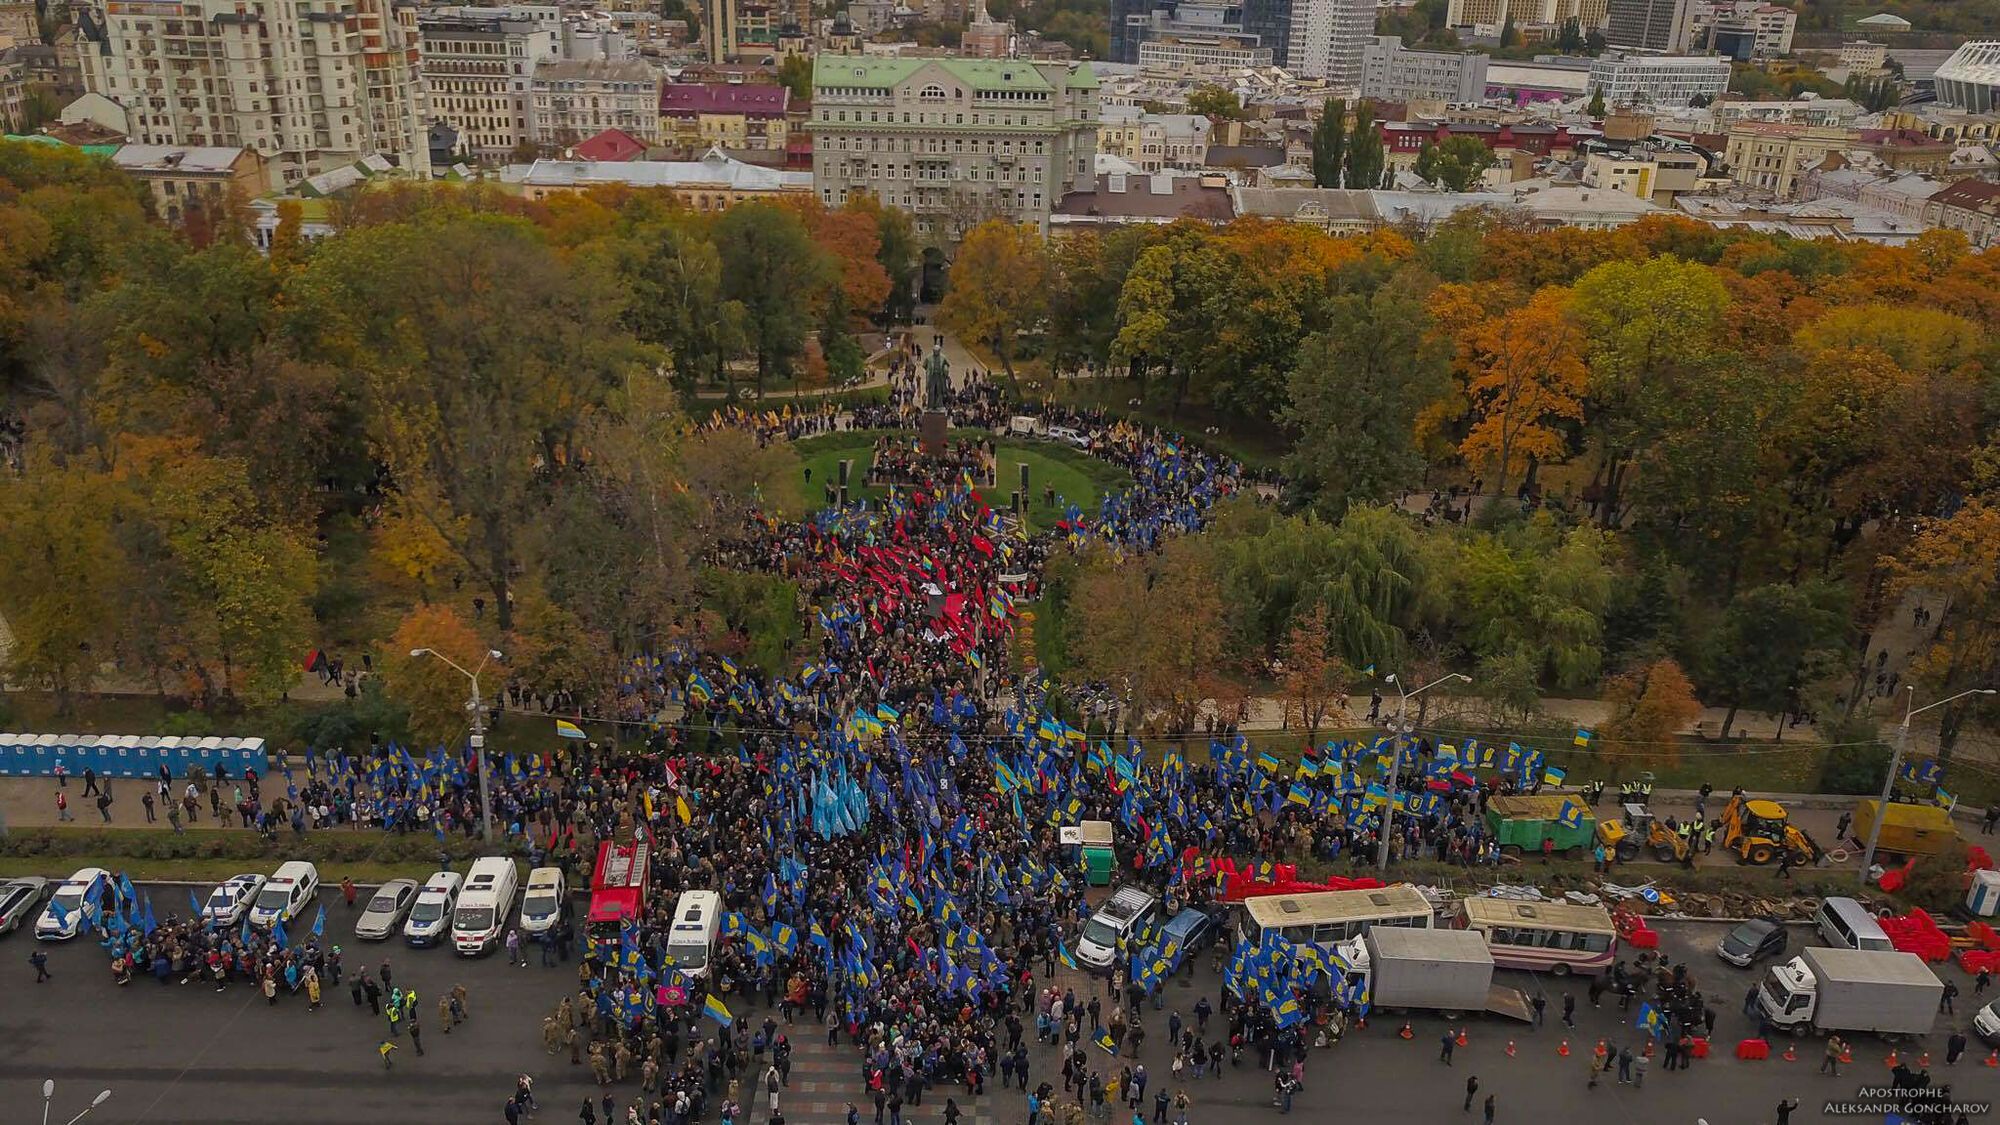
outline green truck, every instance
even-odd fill
[[[1553,851],[1570,858],[1582,856],[1595,839],[1596,819],[1579,797],[1564,795],[1548,796],[1495,796],[1487,802],[1486,825],[1506,855],[1540,855],[1545,840],[1553,840]],[[1574,809],[1565,823],[1565,807]]]

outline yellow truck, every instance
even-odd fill
[[[1929,856],[1940,854],[1958,835],[1950,812],[1937,806],[1890,802],[1882,821],[1878,853],[1896,857]],[[1860,800],[1853,811],[1852,834],[1864,847],[1874,826],[1881,802],[1873,798]]]

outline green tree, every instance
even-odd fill
[[[1434,336],[1425,302],[1429,287],[1416,271],[1404,271],[1369,294],[1347,294],[1333,300],[1326,329],[1306,339],[1289,380],[1289,399],[1282,419],[1298,433],[1286,467],[1316,507],[1333,518],[1353,504],[1382,502],[1417,479],[1424,468],[1415,435],[1418,414],[1444,391],[1450,358]]]
[[[1345,123],[1346,113],[1345,99],[1329,97],[1323,104],[1312,138],[1312,168],[1315,186],[1323,188],[1341,188],[1343,164],[1346,155]]]
[[[641,229],[619,247],[620,271],[633,297],[624,314],[627,323],[639,338],[666,350],[676,384],[686,393],[693,393],[703,381],[723,382],[727,364],[743,347],[747,312],[740,301],[724,298],[722,257],[716,245],[691,221],[677,217]]]
[[[789,88],[791,101],[796,104],[811,102],[813,94],[813,61],[808,55],[792,54],[785,57],[780,63],[777,70],[778,83]]]
[[[1558,50],[1565,54],[1576,54],[1583,50],[1585,42],[1579,19],[1575,16],[1563,21],[1560,27],[1557,40]]]
[[[806,335],[816,319],[815,312],[837,280],[832,264],[811,238],[799,215],[790,208],[754,201],[730,207],[717,223],[715,235],[723,266],[723,295],[743,307],[745,336],[757,360],[755,389],[760,398],[767,379],[788,375],[803,349]]]
[[[1478,138],[1470,136],[1454,136],[1441,143],[1427,143],[1420,152],[1415,168],[1417,175],[1428,183],[1441,186],[1449,192],[1466,192],[1479,182],[1484,172],[1494,164],[1493,152]]]
[[[1606,106],[1602,88],[1594,88],[1586,110],[1587,116],[1594,120],[1602,120],[1606,115]]]
[[[1190,114],[1202,115],[1218,121],[1243,119],[1244,111],[1238,96],[1234,91],[1214,84],[1203,84],[1192,90],[1187,97],[1187,109]]]
[[[1847,592],[1829,582],[1817,581],[1803,584],[1771,584],[1743,591],[1730,601],[1711,640],[1706,681],[1710,697],[1728,704],[1720,735],[1726,740],[1739,709],[1748,705],[1781,715],[1799,703],[1802,690],[1835,671],[1843,655],[1848,624]],[[1777,731],[1781,737],[1784,725],[1781,717]]]
[[[1373,102],[1365,99],[1357,104],[1353,129],[1347,139],[1347,155],[1345,181],[1347,187],[1364,190],[1379,188],[1383,180],[1384,156],[1381,134],[1376,120]]]

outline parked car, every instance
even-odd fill
[[[1719,942],[1716,953],[1722,960],[1739,967],[1749,967],[1759,960],[1783,954],[1789,944],[1786,929],[1781,920],[1768,916],[1748,920],[1731,929]]]
[[[1980,1039],[1989,1046],[2000,1047],[2000,999],[1981,1008],[1972,1019],[1972,1027]]]
[[[59,885],[36,923],[35,935],[38,940],[65,941],[76,937],[84,926],[86,913],[92,909],[103,909],[105,897],[114,894],[110,873],[102,868],[87,867],[79,870]]]
[[[238,926],[251,908],[257,896],[268,881],[266,876],[258,873],[246,873],[233,876],[213,889],[202,909],[202,919],[224,930]]]
[[[386,940],[397,932],[410,912],[419,891],[419,885],[414,879],[400,878],[383,883],[370,898],[355,926],[356,939],[375,941]]]
[[[51,892],[52,884],[45,878],[31,876],[12,879],[0,887],[0,935],[18,929],[24,920],[37,913],[42,902]]]
[[[440,871],[432,874],[418,894],[413,907],[403,927],[403,934],[408,945],[420,947],[436,944],[448,935],[453,911],[463,884],[463,876],[451,871]]]

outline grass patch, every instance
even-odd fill
[[[60,879],[79,869],[92,866],[120,872],[137,882],[180,882],[217,883],[247,871],[269,871],[286,860],[275,855],[267,862],[212,859],[150,860],[113,856],[82,855],[57,861],[0,856],[0,878],[34,875]],[[388,863],[365,861],[322,867],[321,878],[336,886],[343,877],[364,885],[378,884],[394,878],[426,879],[436,869],[436,863],[415,861]]]
[[[1183,404],[1177,413],[1161,392],[1142,398],[1137,381],[1117,378],[1059,380],[1053,388],[1057,401],[1065,405],[1103,410],[1109,415],[1178,432],[1203,447],[1223,453],[1251,468],[1273,468],[1290,450],[1290,442],[1281,429],[1268,423],[1249,421],[1192,404]],[[1135,407],[1131,401],[1141,399]]]
[[[1087,513],[1096,514],[1102,495],[1130,487],[1130,474],[1083,452],[1044,442],[1002,438],[996,444],[997,487],[980,487],[989,504],[1003,507],[1019,480],[1019,464],[1027,463],[1033,493],[1027,515],[1031,530],[1044,531],[1063,516],[1062,499],[1075,503]],[[859,483],[872,459],[875,440],[883,435],[912,440],[912,431],[865,431],[811,436],[794,443],[804,469],[811,473],[805,486],[809,505],[822,500],[825,483],[838,480],[838,462],[851,458],[850,496],[878,503],[888,490]],[[992,436],[989,430],[956,430],[953,437]],[[1060,499],[1054,507],[1044,504],[1044,489],[1052,487]]]
[[[38,828],[13,831],[0,839],[0,874],[37,874],[60,877],[87,865],[125,872],[135,879],[217,880],[247,870],[270,870],[289,860],[305,859],[319,866],[322,879],[335,882],[347,875],[364,882],[404,876],[422,878],[435,868],[440,845],[433,834],[394,834],[378,830],[342,828],[309,832],[301,839],[286,831],[270,844],[252,831],[237,829],[192,830],[181,833],[151,828]],[[503,843],[489,848],[455,833],[444,847],[456,861],[506,850]]]

